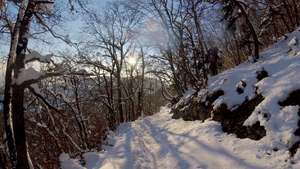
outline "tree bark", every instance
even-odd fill
[[[145,72],[145,62],[144,53],[142,49],[141,51],[142,67],[141,82],[140,88],[138,94],[138,103],[137,114],[136,119],[141,116],[143,116],[143,112],[144,98],[144,88]]]
[[[120,122],[121,123],[125,122],[124,114],[122,104],[122,95],[121,80],[121,69],[120,71],[118,67],[117,74],[117,102],[119,114],[119,118]]]
[[[19,85],[15,84],[12,89],[12,98],[11,102],[12,106],[12,113],[13,125],[15,141],[17,156],[17,162],[16,169],[30,169],[30,160],[28,154],[25,129],[24,106],[23,108],[24,102],[24,92],[25,86],[22,84]],[[14,66],[14,78],[17,79],[19,74],[21,70],[25,68],[25,62],[24,64],[26,50],[28,43],[28,36],[30,28],[30,25],[36,3],[32,0],[29,1],[22,21],[20,27],[20,34],[16,51],[16,58]]]
[[[5,79],[4,99],[3,106],[3,114],[4,128],[7,147],[8,149],[9,159],[12,168],[16,168],[17,166],[17,154],[16,150],[15,139],[13,131],[14,130],[13,125],[13,121],[12,100],[13,96],[12,83],[14,71],[14,65],[16,58],[16,54],[17,48],[20,32],[21,27],[21,23],[23,19],[27,5],[28,2],[24,1],[23,1],[19,8],[18,15],[15,25],[12,32],[11,33],[11,38],[10,49],[6,68]]]
[[[259,42],[257,34],[253,25],[249,19],[249,18],[245,10],[242,5],[238,1],[234,0],[233,1],[238,8],[238,10],[239,8],[242,14],[245,18],[247,24],[250,30],[250,32],[252,36],[254,43],[254,55],[253,59],[255,63],[259,57]]]

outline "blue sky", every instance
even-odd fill
[[[80,15],[76,14],[71,14],[67,6],[63,5],[57,7],[63,10],[62,16],[65,18],[55,30],[59,34],[64,36],[68,36],[70,40],[74,42],[84,40],[86,37],[83,27],[84,27],[84,22]],[[51,42],[51,44],[46,44],[39,40],[30,39],[29,44],[29,48],[35,49],[43,54],[51,53],[64,52],[69,53],[73,51],[74,49],[70,47],[60,40],[56,39],[48,34],[46,35],[42,35],[42,39]],[[142,43],[157,43],[163,44],[166,43],[167,38],[163,32],[161,27],[156,23],[155,24],[155,19],[148,18],[144,26],[140,28],[140,32],[139,36],[141,36],[143,41]],[[115,1],[113,0],[85,0],[89,6],[100,12],[105,9],[105,3]],[[1,39],[0,44],[0,56],[6,55],[8,50],[9,45],[9,41],[3,42]],[[57,0],[56,6],[61,4],[59,3],[65,3],[67,0]],[[216,18],[210,16],[210,18]]]
[[[65,11],[67,12],[64,12],[64,18],[68,18],[62,22],[57,30],[57,31],[60,35],[67,36],[72,42],[75,41],[75,42],[83,39],[85,35],[84,36],[83,29],[84,25],[83,18],[79,17],[81,16],[77,14],[72,14],[71,15],[69,11]],[[70,48],[70,47],[60,40],[53,38],[51,35],[47,37],[52,43],[51,45],[42,43],[39,41],[31,40],[30,46],[28,47],[33,48],[43,53],[49,53],[63,51],[68,52],[72,52],[72,48]],[[110,1],[113,1],[111,0],[86,0],[88,3],[89,7],[92,6],[90,7],[96,8],[100,10],[105,8],[105,4]]]
[[[67,36],[73,41],[77,41],[83,38],[84,38],[84,34],[82,32],[82,28],[84,24],[81,17],[80,18],[78,14],[70,14],[69,10],[65,10],[62,14],[65,19],[60,24],[56,29],[56,32],[60,34],[60,35]],[[42,53],[49,53],[63,51],[72,51],[72,48],[68,47],[65,43],[60,40],[56,39],[50,35],[48,33],[47,35],[43,35],[41,36],[43,40],[47,40],[51,43],[50,45],[42,42],[43,41],[39,40],[30,39],[29,44],[29,48],[33,48],[41,52]],[[113,1],[111,0],[86,0],[87,3],[88,1],[88,5],[100,10],[105,8],[105,4],[110,1]],[[0,46],[0,56],[2,56],[7,55],[9,47],[9,39],[3,40],[1,37]],[[64,0],[59,0],[55,2],[61,3],[62,2],[67,2]],[[60,8],[64,8],[61,6],[57,7]]]
[[[59,27],[55,30],[60,34],[65,36],[69,36],[71,40],[79,40],[83,38],[84,38],[84,34],[81,34],[83,25],[82,18],[75,14],[73,15],[70,14],[69,10],[66,9],[63,13],[64,17],[70,19],[64,20],[63,20]],[[42,36],[43,39],[48,41],[52,43],[50,45],[46,44],[39,40],[30,39],[29,42],[29,48],[35,49],[36,50],[44,54],[51,53],[72,51],[72,48],[68,47],[65,43],[52,37],[52,36],[48,34]],[[0,57],[6,56],[8,53],[10,43],[8,37],[0,37]],[[90,5],[100,10],[105,8],[105,3],[106,3],[113,0],[86,0],[89,4]],[[4,74],[3,76],[4,70],[4,66],[1,61],[0,64],[0,85],[1,87],[3,80],[4,82]],[[58,4],[62,2],[66,2],[66,0],[57,0]],[[65,7],[59,6],[59,8],[63,8]]]
[[[71,15],[65,12],[66,18],[71,18],[61,24],[61,27],[56,30],[62,35],[68,36],[72,42],[76,42],[84,40],[87,36],[84,31],[84,19],[77,15]],[[162,34],[162,28],[158,25],[154,23],[153,19],[150,18],[146,20],[146,24],[140,28],[138,35],[142,43],[152,44],[158,42],[162,43],[166,43],[166,38],[164,34]],[[54,43],[50,45],[39,42],[41,41],[32,40],[31,38],[29,48],[33,48],[38,51],[44,54],[63,51],[70,54],[74,49],[70,47],[60,40],[54,38],[48,35],[46,39],[47,39]],[[100,12],[105,9],[105,5],[107,2],[111,2],[114,0],[89,0],[89,6],[96,11]]]

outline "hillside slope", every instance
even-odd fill
[[[268,49],[261,53],[261,59],[256,63],[244,63],[209,79],[209,85],[207,90],[195,91],[191,90],[187,92],[171,110],[173,117],[186,119],[186,116],[193,114],[192,120],[195,117],[203,121],[184,121],[180,119],[172,119],[169,108],[163,108],[158,114],[130,123],[126,123],[121,125],[113,138],[112,146],[106,146],[104,152],[91,152],[83,155],[85,163],[84,167],[80,165],[77,160],[71,158],[66,154],[62,154],[60,158],[63,169],[73,168],[104,169],[153,169],[157,168],[168,169],[204,168],[213,169],[245,169],[276,168],[281,169],[300,168],[300,152],[296,151],[300,143],[300,125],[299,121],[300,91],[300,31],[296,30],[288,35]]]
[[[257,140],[264,138],[265,144],[267,144],[275,150],[286,149],[293,149],[293,154],[300,143],[300,125],[299,121],[300,91],[300,29],[284,36],[279,42],[262,52],[260,60],[256,63],[244,63],[209,79],[209,84],[208,89],[197,92],[193,92],[189,91],[177,104],[173,106],[174,118],[180,118],[191,119],[191,114],[198,119],[203,120],[211,118],[222,123],[223,130],[236,135],[241,138],[250,138]]]

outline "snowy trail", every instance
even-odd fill
[[[222,132],[219,124],[212,121],[207,121],[201,124],[199,121],[187,122],[180,120],[172,120],[167,109],[163,108],[160,113],[134,122],[121,125],[113,139],[114,141],[114,146],[106,148],[105,152],[95,153],[91,152],[84,155],[87,163],[85,167],[73,166],[68,168],[107,169],[263,169],[274,168],[287,169],[292,168],[289,162],[284,162],[288,157],[288,153],[280,151],[271,154],[269,148],[264,146],[263,141],[258,142],[247,139],[238,139],[234,136],[225,134]],[[64,168],[64,162],[62,168],[67,169],[67,163]],[[65,162],[71,163],[70,160]]]

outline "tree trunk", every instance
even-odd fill
[[[15,138],[13,134],[13,129],[14,131],[12,119],[13,114],[12,107],[13,107],[12,102],[13,95],[12,84],[14,65],[16,58],[16,54],[19,37],[20,33],[21,25],[25,12],[26,7],[28,2],[24,1],[23,1],[19,8],[18,15],[15,25],[11,34],[11,38],[10,49],[6,68],[5,81],[4,97],[3,110],[3,115],[4,127],[6,142],[9,154],[9,159],[12,168],[16,168],[17,166],[17,155],[15,142]]]
[[[122,96],[121,81],[121,69],[120,71],[118,67],[117,74],[117,98],[118,96],[117,100],[119,117],[120,123],[126,122],[125,121],[124,114],[122,104]]]
[[[288,31],[291,32],[293,31],[292,28],[291,28],[286,20],[284,15],[282,14],[280,14],[280,17],[283,23]]]
[[[11,103],[12,95],[12,87],[11,89],[13,70],[13,63],[15,59],[15,49],[17,41],[15,38],[15,33],[11,40],[11,47],[9,56],[6,68],[5,83],[4,99],[3,106],[3,117],[4,125],[5,137],[7,146],[9,153],[9,159],[11,163],[11,167],[14,168],[16,167],[16,160],[17,156],[16,154],[15,139],[13,133],[12,114],[12,107]]]
[[[17,169],[30,169],[27,155],[27,151],[26,138],[25,129],[24,110],[23,104],[24,100],[24,88],[20,86],[15,86],[13,89],[12,108],[13,114],[13,118],[14,134],[16,147],[17,157]]]
[[[136,119],[141,116],[143,116],[143,112],[144,98],[144,83],[145,77],[144,79],[145,71],[145,61],[144,54],[143,50],[141,50],[142,68],[141,80],[141,84],[138,94],[138,105]]]
[[[240,10],[242,14],[245,18],[247,24],[250,30],[254,43],[254,57],[253,59],[255,63],[259,57],[259,42],[257,34],[253,25],[249,19],[247,14],[245,10],[242,5],[238,1],[234,0],[234,2],[236,5]]]
[[[299,20],[300,22],[299,17],[299,13],[297,3],[296,4],[295,0],[292,0],[292,4],[294,4],[292,6],[294,7],[294,11],[295,21],[297,25],[298,27],[299,25]]]
[[[294,28],[296,24],[295,24],[292,16],[290,7],[288,6],[290,6],[287,1],[283,0],[285,1],[282,1],[284,7],[286,11],[287,16],[289,20],[292,25],[293,29]]]
[[[168,49],[166,52],[168,60],[170,67],[170,69],[172,73],[172,78],[174,79],[172,79],[174,82],[175,88],[178,95],[178,96],[182,96],[184,92],[184,90],[178,78],[178,75],[177,75],[174,63],[173,55],[171,49]]]
[[[17,156],[17,164],[16,169],[30,169],[30,160],[28,154],[26,138],[25,129],[24,106],[24,91],[25,87],[21,84],[20,85],[14,84],[12,91],[12,98],[11,102],[12,106],[12,113],[13,125],[15,141]],[[26,9],[25,14],[20,26],[20,34],[17,47],[16,53],[16,57],[14,69],[14,78],[17,79],[19,74],[21,70],[25,68],[25,62],[24,64],[26,50],[28,43],[28,35],[35,5],[35,1],[30,1]]]
[[[88,139],[87,128],[84,119],[82,111],[80,105],[80,100],[79,96],[78,85],[77,79],[75,76],[73,79],[74,92],[76,105],[76,107],[77,111],[73,113],[76,113],[75,116],[80,131],[80,135],[82,143],[83,149],[85,149],[85,150],[89,148]]]
[[[6,158],[4,147],[0,147],[0,169],[6,169],[8,164],[7,163],[7,156]]]

